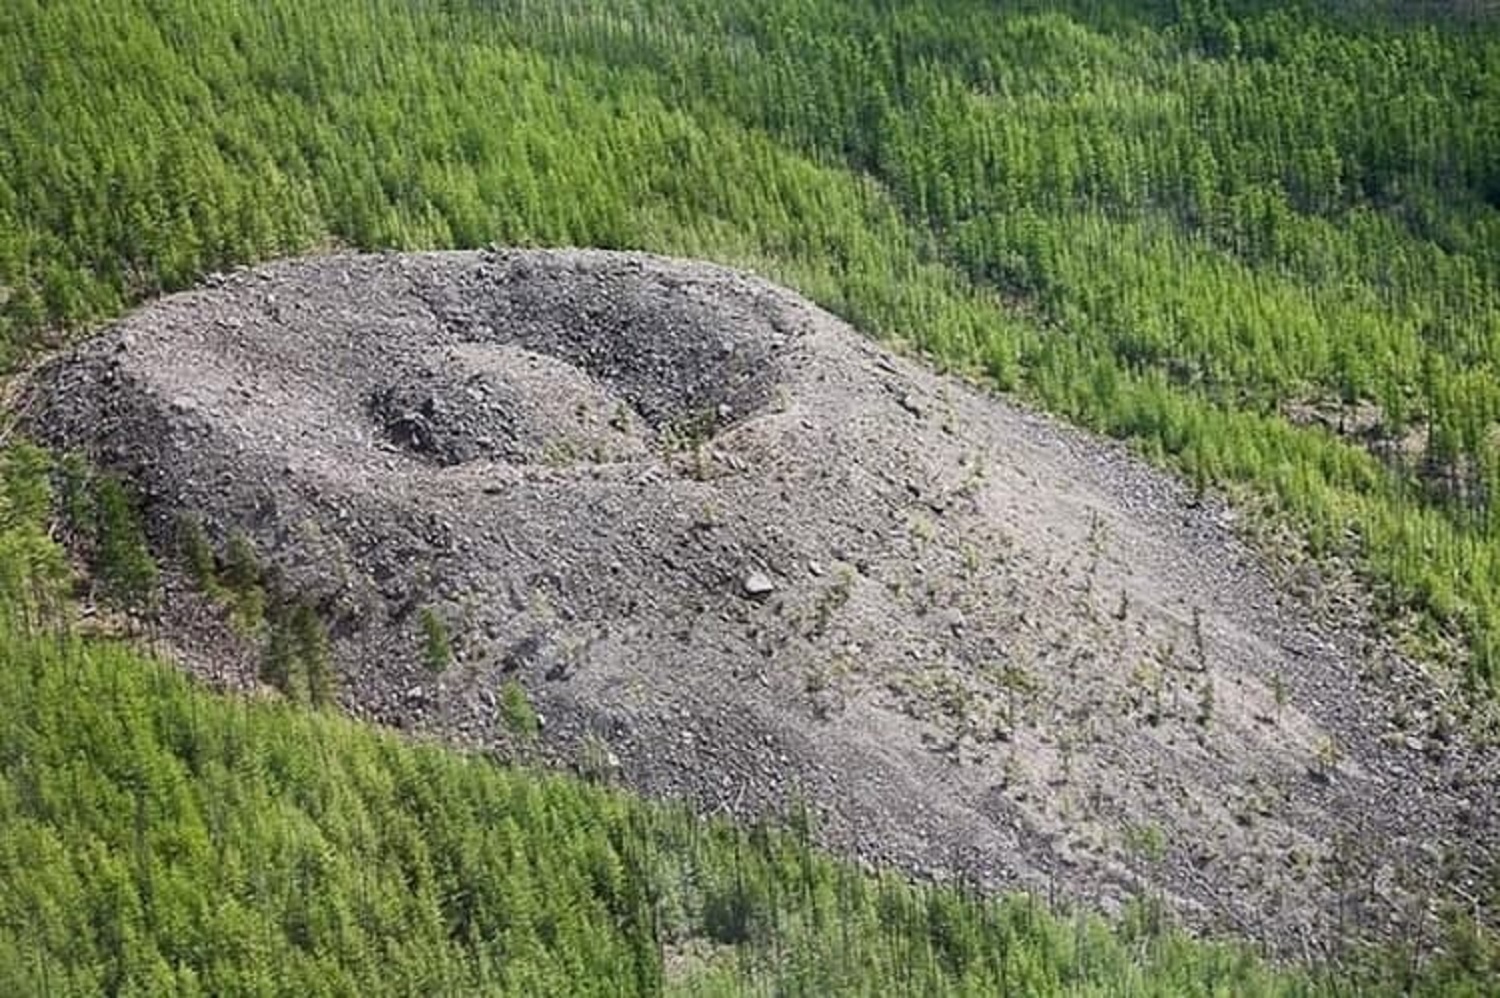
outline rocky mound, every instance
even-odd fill
[[[40,375],[33,386],[34,432],[138,477],[160,540],[184,510],[201,517],[216,542],[243,530],[291,588],[316,602],[333,633],[341,702],[359,715],[481,743],[512,741],[497,708],[502,683],[518,680],[544,717],[543,753],[607,768],[647,793],[685,796],[705,810],[752,816],[807,800],[828,843],[874,862],[1109,903],[1137,894],[1165,897],[1190,919],[1304,945],[1350,928],[1397,933],[1425,918],[1430,896],[1482,897],[1497,867],[1496,756],[1447,729],[1417,679],[1401,703],[1388,691],[1416,673],[1382,646],[1278,590],[1215,503],[1199,501],[1121,451],[887,354],[794,294],[719,267],[635,255],[570,251],[325,257],[241,272],[145,308]],[[430,608],[448,623],[458,662],[440,678],[423,670],[422,616]],[[167,623],[190,661],[226,663],[184,598]]]

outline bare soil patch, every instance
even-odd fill
[[[501,684],[518,680],[545,719],[541,755],[609,772],[642,791],[749,818],[807,801],[828,844],[868,862],[1113,906],[1133,895],[1159,896],[1192,925],[1234,928],[1295,949],[1349,937],[1415,934],[1439,898],[1484,908],[1496,885],[1498,755],[1451,724],[1430,684],[1367,627],[1358,606],[1315,604],[1276,586],[1262,560],[1236,537],[1232,513],[1108,444],[886,353],[837,319],[779,287],[718,267],[632,254],[520,251],[308,258],[234,274],[147,307],[38,375],[31,386],[32,432],[136,476],[145,494],[153,534],[165,543],[180,512],[199,515],[216,541],[245,530],[291,588],[315,601],[332,628],[343,706],[364,718],[515,750],[498,714]],[[243,683],[254,662],[196,600],[176,601],[166,626],[198,670]],[[428,607],[448,621],[458,660],[441,678],[423,670],[420,616]]]

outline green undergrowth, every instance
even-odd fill
[[[1296,995],[1394,993],[1401,984],[1427,994],[1480,994],[1500,955],[1483,936],[1456,929],[1442,955],[1414,966],[1395,953],[1372,954],[1332,972],[1272,966],[1241,944],[1194,942],[1165,926],[1156,904],[1139,902],[1117,923],[1054,911],[1026,896],[989,900],[951,886],[919,886],[836,862],[808,845],[807,822],[794,816],[783,830],[737,828],[584,781],[501,765],[487,757],[414,742],[279,698],[216,696],[122,642],[79,637],[56,546],[43,460],[24,448],[1,457],[0,548],[6,564],[31,566],[0,584],[0,993],[9,995],[754,994]]]

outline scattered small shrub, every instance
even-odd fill
[[[540,732],[540,719],[522,686],[516,680],[508,680],[502,686],[499,708],[500,720],[504,729],[511,737],[528,742],[534,740]]]
[[[95,550],[95,567],[105,600],[120,610],[148,611],[154,603],[158,578],[158,569],[147,545],[139,514],[123,483],[115,476],[102,476],[96,480],[95,503],[97,526]]]
[[[424,662],[428,670],[435,675],[443,674],[452,663],[453,653],[447,626],[434,608],[426,607],[421,612],[420,619],[423,641]]]
[[[220,592],[216,556],[201,522],[196,516],[184,515],[178,521],[178,541],[180,552],[191,578],[208,594],[217,596]]]

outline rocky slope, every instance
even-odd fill
[[[30,389],[32,431],[139,479],[155,536],[165,544],[182,512],[200,516],[216,542],[243,530],[292,591],[314,601],[333,632],[341,703],[359,716],[516,750],[497,711],[500,684],[517,679],[545,718],[541,754],[609,771],[650,794],[685,796],[706,810],[753,816],[808,801],[829,844],[871,861],[1110,904],[1139,893],[1163,896],[1187,919],[1301,947],[1348,935],[1409,933],[1439,896],[1473,901],[1496,888],[1498,753],[1437,724],[1420,674],[1350,618],[1332,619],[1276,586],[1218,503],[1197,499],[1123,451],[892,355],[790,292],[718,267],[630,254],[540,251],[323,257],[236,273],[149,306],[39,374]],[[189,662],[222,680],[251,677],[256,653],[185,597],[163,623]],[[420,617],[429,607],[448,623],[458,660],[439,678],[423,670]]]

